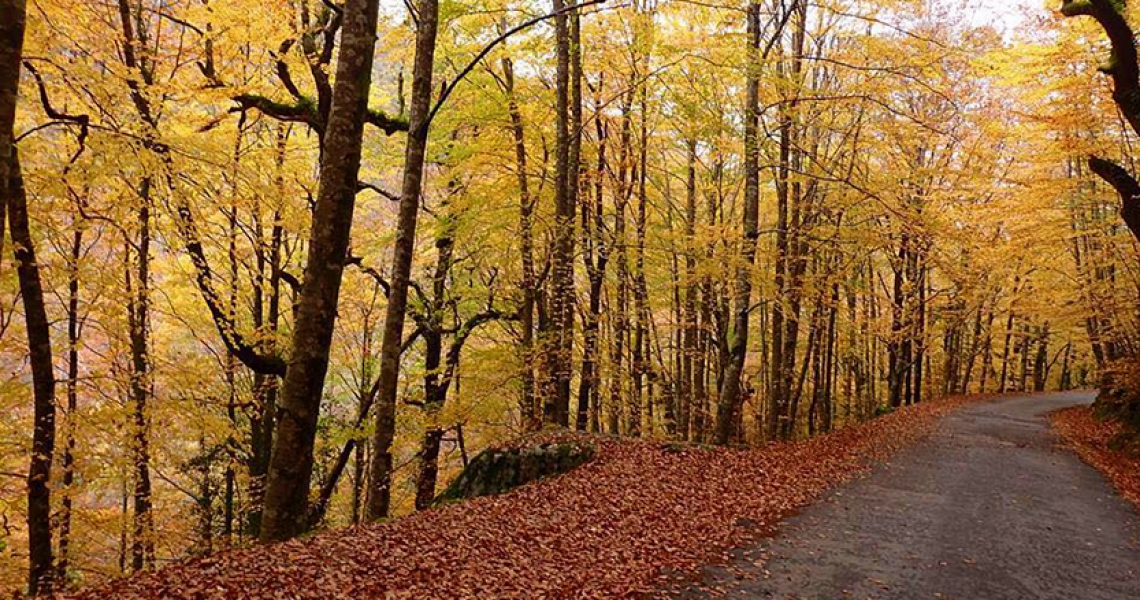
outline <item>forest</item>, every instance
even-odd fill
[[[196,557],[404,517],[436,506],[438,495],[485,449],[523,437],[562,431],[734,448],[807,440],[946,396],[1092,388],[1132,412],[1140,385],[1140,199],[1134,148],[1140,128],[1140,72],[1133,30],[1140,4],[1109,0],[1029,2],[1014,29],[1001,27],[954,0],[403,0],[0,0],[0,415],[0,590],[39,595],[94,586]]]

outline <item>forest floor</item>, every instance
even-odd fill
[[[1059,443],[1063,440],[1112,477],[1114,472],[1135,482],[1137,463],[1124,464],[1106,448],[1112,428],[1093,421],[1086,406],[1094,398],[1090,392],[1011,397],[968,407],[945,418],[934,435],[874,469],[868,476],[831,491],[824,499],[783,523],[777,536],[736,550],[726,565],[705,568],[701,582],[671,594],[677,598],[882,599],[1103,599],[1140,598],[1140,518],[1103,476]],[[1061,411],[1054,416],[1061,441],[1049,431],[1050,412],[1075,405],[1079,408]]]
[[[702,566],[728,559],[728,550],[771,533],[779,521],[838,484],[866,471],[868,465],[931,433],[940,418],[974,399],[954,398],[917,405],[831,434],[800,442],[771,444],[757,449],[726,449],[673,444],[658,440],[623,440],[607,437],[591,437],[599,449],[593,461],[565,475],[544,480],[506,494],[448,505],[377,525],[321,533],[306,539],[227,552],[191,560],[73,594],[74,598],[162,599],[489,598],[617,598],[657,596],[699,576]]]

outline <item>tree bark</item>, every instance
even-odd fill
[[[29,555],[29,573],[28,588],[31,595],[46,594],[52,591],[54,570],[52,544],[50,483],[55,441],[55,383],[49,323],[33,240],[30,232],[26,193],[23,182],[19,158],[15,146],[10,146],[4,198],[21,296],[23,301],[33,383],[33,430],[31,456],[27,480]],[[2,131],[12,132],[9,124]]]
[[[377,0],[348,0],[343,9],[344,22],[328,125],[321,157],[318,194],[315,206],[304,281],[299,294],[290,356],[281,394],[274,447],[267,475],[266,496],[260,539],[266,541],[289,539],[302,532],[306,525],[306,507],[312,473],[314,439],[336,316],[340,287],[353,216],[361,154],[363,127],[366,119],[377,21]]]
[[[52,591],[54,570],[52,545],[50,480],[55,440],[55,379],[53,371],[50,332],[39,271],[28,223],[27,203],[19,159],[14,144],[14,123],[18,95],[26,17],[25,0],[0,0],[0,64],[0,197],[10,228],[20,290],[23,301],[33,380],[33,424],[32,451],[27,479],[29,572],[28,589],[30,595],[48,594]],[[5,228],[0,218],[0,233]]]
[[[1064,0],[1061,10],[1066,17],[1089,16],[1097,20],[1111,42],[1111,56],[1101,69],[1113,78],[1113,99],[1134,132],[1140,133],[1140,66],[1134,33],[1123,11],[1126,7],[1125,2],[1116,0]],[[1106,159],[1091,157],[1089,161],[1090,169],[1115,188],[1122,198],[1121,214],[1134,237],[1140,241],[1140,186],[1126,170]]]
[[[570,180],[577,177],[578,166],[572,163],[572,137],[577,137],[581,132],[570,132],[571,74],[571,42],[565,3],[561,0],[553,0],[556,45],[555,167],[555,244],[551,267],[553,289],[550,298],[550,315],[553,328],[546,350],[550,353],[550,391],[546,394],[544,416],[547,422],[565,428],[569,423],[569,405],[572,364],[574,311],[574,263],[576,200],[572,195],[577,187]]]
[[[393,466],[391,448],[395,433],[395,414],[399,366],[418,215],[422,192],[424,164],[429,134],[435,47],[438,22],[438,0],[420,0],[418,8],[419,21],[417,31],[410,110],[410,127],[406,147],[403,178],[400,199],[390,291],[383,336],[381,344],[375,430],[370,471],[370,488],[366,504],[365,519],[375,520],[389,516],[390,480]]]
[[[150,210],[152,183],[151,177],[144,177],[137,192],[142,206],[137,211],[138,237],[134,245],[134,265],[129,265],[127,273],[129,338],[131,366],[130,389],[132,440],[135,486],[133,497],[134,520],[131,552],[132,568],[135,572],[153,566],[155,540],[153,523],[150,472],[149,422],[148,405],[152,392],[149,350],[149,301],[151,222]]]
[[[688,416],[692,411],[691,407],[702,407],[705,403],[704,393],[703,348],[699,347],[700,328],[698,323],[697,306],[700,284],[696,275],[698,245],[696,237],[697,207],[696,173],[697,153],[697,141],[691,138],[686,143],[686,194],[685,217],[685,290],[682,318],[683,324],[681,370],[678,403],[686,405],[676,412],[681,416],[682,438],[688,438]]]
[[[77,223],[73,234],[69,266],[67,326],[68,349],[66,395],[66,426],[63,452],[60,459],[63,473],[61,479],[62,495],[58,526],[58,548],[56,566],[57,580],[66,583],[69,566],[69,552],[74,491],[74,455],[76,444],[76,437],[78,401],[79,352],[81,329],[79,310],[80,290],[80,263],[84,239],[83,223]]]
[[[745,108],[744,141],[745,148],[744,161],[745,180],[743,226],[742,260],[737,270],[733,327],[729,351],[729,362],[725,371],[725,378],[718,405],[715,442],[724,446],[730,441],[736,416],[742,408],[742,375],[747,352],[749,317],[751,309],[751,277],[755,259],[758,235],[759,207],[759,141],[758,137],[759,91],[760,5],[751,1],[748,9],[747,20],[749,53]]]
[[[603,122],[603,108],[600,93],[604,85],[604,74],[599,74],[598,94],[594,98],[595,113],[594,120],[597,143],[597,160],[593,178],[594,189],[593,202],[581,202],[583,253],[583,258],[589,283],[588,309],[584,317],[583,333],[584,341],[582,366],[579,383],[576,429],[583,432],[588,427],[595,432],[599,431],[600,394],[598,356],[600,351],[599,334],[603,288],[609,257],[604,224],[604,180],[608,168],[606,156],[607,128]]]
[[[527,157],[524,126],[515,91],[513,62],[505,56],[501,61],[504,74],[504,82],[516,162],[516,175],[519,191],[519,231],[522,274],[520,285],[522,297],[519,310],[520,320],[520,357],[523,369],[522,378],[522,395],[520,401],[521,422],[526,430],[538,430],[541,425],[536,398],[534,366],[535,292],[536,282],[533,237],[533,220],[534,202],[530,194]]]

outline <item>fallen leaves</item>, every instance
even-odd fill
[[[1116,421],[1099,419],[1094,415],[1091,407],[1080,406],[1061,410],[1050,415],[1054,429],[1069,447],[1075,450],[1082,459],[1104,474],[1113,484],[1120,494],[1140,509],[1140,459],[1116,448],[1115,442],[1123,432],[1122,425]]]
[[[802,442],[772,444],[758,449],[744,450],[663,444],[659,441],[594,437],[598,457],[568,474],[531,484],[508,494],[448,505],[382,524],[323,533],[309,539],[228,552],[184,562],[68,596],[77,599],[137,599],[526,598],[623,598],[649,595],[698,572],[700,566],[718,561],[726,550],[772,530],[779,519],[819,497],[825,490],[863,471],[869,459],[881,459],[928,432],[940,416],[967,401],[962,397],[903,409],[870,422]]]

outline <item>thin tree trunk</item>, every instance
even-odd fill
[[[226,544],[232,544],[234,529],[237,455],[237,441],[234,436],[237,429],[237,406],[238,400],[237,379],[237,359],[232,351],[227,351],[224,367],[227,387],[227,416],[231,430],[225,442],[227,459],[224,474],[223,517],[223,534]],[[239,288],[239,265],[237,251],[238,221],[238,200],[239,192],[237,171],[240,166],[243,120],[238,123],[233,153],[233,171],[230,175],[230,201],[227,232],[228,242],[227,254],[229,270],[229,294],[227,309],[230,323],[236,323]]]
[[[423,387],[426,428],[421,445],[415,501],[415,509],[420,510],[428,508],[434,498],[438,472],[438,457],[444,432],[437,420],[446,400],[450,381],[449,377],[440,373],[443,356],[443,314],[447,307],[446,287],[452,264],[454,251],[454,223],[457,217],[453,212],[452,204],[448,200],[442,211],[440,231],[435,240],[437,255],[436,267],[432,280],[432,299],[421,320],[422,336],[425,343]]]
[[[749,317],[751,309],[751,273],[755,260],[758,232],[759,210],[759,141],[758,137],[759,91],[760,5],[751,1],[748,12],[749,54],[744,128],[745,160],[745,185],[743,223],[742,262],[736,273],[735,312],[729,353],[730,359],[725,372],[725,381],[720,395],[716,425],[716,442],[724,446],[730,442],[736,417],[741,409],[742,397],[742,375],[747,352]]]
[[[149,301],[151,224],[150,211],[152,180],[145,176],[140,185],[138,194],[141,204],[137,212],[138,238],[134,246],[135,261],[133,274],[128,270],[128,290],[130,294],[128,305],[129,337],[131,364],[130,391],[132,422],[132,448],[134,455],[134,527],[131,552],[133,569],[137,572],[153,565],[155,539],[151,495],[148,403],[152,394],[149,349]]]
[[[58,548],[56,565],[57,579],[61,584],[67,581],[70,556],[69,552],[74,490],[74,456],[76,445],[76,432],[77,424],[80,328],[79,304],[80,294],[80,263],[84,238],[83,223],[77,223],[73,235],[69,266],[67,326],[68,352],[67,380],[66,389],[67,400],[64,448],[61,458],[62,475],[61,480],[61,506],[58,521]]]
[[[681,388],[679,403],[686,406],[703,406],[705,402],[703,380],[705,376],[703,360],[704,349],[698,347],[700,331],[698,321],[697,304],[700,286],[696,273],[698,244],[696,238],[697,206],[696,173],[697,151],[697,141],[691,138],[686,141],[687,154],[686,165],[685,246],[685,294],[683,308],[683,324],[682,367],[680,376]],[[685,415],[682,419],[683,437],[687,437],[689,408],[684,408],[677,412]]]
[[[257,405],[251,421],[251,453],[249,469],[249,497],[250,509],[247,521],[249,532],[255,538],[260,537],[266,479],[270,461],[275,422],[278,388],[278,379],[276,375],[254,372],[253,387]],[[260,337],[260,349],[264,355],[274,355],[280,314],[280,293],[282,264],[283,225],[280,206],[274,209],[267,256],[261,237],[262,229],[259,203],[254,218],[258,239],[256,256],[258,280],[254,296],[254,325]],[[279,196],[284,196],[284,163],[286,154],[288,130],[284,125],[279,125],[276,152],[276,186]],[[268,287],[268,306],[265,305],[266,284]],[[269,272],[268,283],[265,278],[267,267]]]
[[[419,21],[417,31],[409,121],[410,125],[406,148],[389,299],[381,347],[377,402],[376,428],[373,440],[370,485],[365,514],[368,521],[387,517],[389,513],[393,462],[391,448],[395,433],[395,417],[400,356],[420,201],[422,195],[424,164],[430,124],[429,117],[432,99],[432,80],[438,21],[438,0],[421,0],[418,7]],[[374,0],[370,0],[372,19],[376,17]]]
[[[1009,368],[1009,360],[1011,351],[1013,332],[1015,321],[1015,313],[1011,306],[1007,320],[1006,325],[1005,339],[1003,347],[1002,368],[999,383],[999,393],[1003,393],[1007,391],[1007,379]]]
[[[537,430],[541,425],[536,400],[534,366],[535,292],[536,283],[533,241],[533,218],[534,202],[530,195],[527,168],[527,156],[523,123],[514,88],[514,70],[512,61],[504,56],[501,62],[504,73],[504,80],[508,102],[508,108],[516,160],[516,174],[519,190],[519,228],[522,277],[520,284],[522,295],[519,311],[520,319],[520,357],[523,369],[522,378],[523,387],[520,402],[521,421],[527,430]]]
[[[581,202],[583,251],[583,257],[589,283],[589,306],[584,318],[584,341],[582,365],[579,384],[576,428],[583,432],[591,422],[593,431],[598,431],[599,366],[598,355],[600,351],[599,334],[602,294],[608,260],[608,249],[605,238],[604,221],[604,178],[607,170],[606,155],[607,130],[603,122],[601,97],[595,95],[595,129],[597,136],[597,165],[593,176],[594,190],[593,203]],[[604,76],[599,76],[599,91],[604,85]]]

